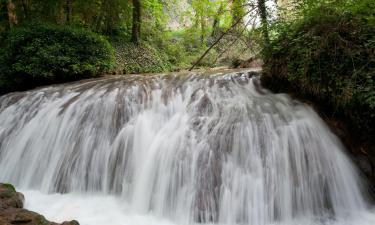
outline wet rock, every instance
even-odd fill
[[[7,208],[9,209],[1,210],[0,213],[0,217],[1,225],[23,224],[32,225],[53,225],[55,224],[48,221],[42,216],[34,212],[29,211],[24,209],[16,208]]]
[[[0,211],[1,209],[14,208],[23,208],[24,202],[24,197],[22,193],[16,192],[15,188],[12,185],[8,184],[0,184]]]
[[[358,155],[354,157],[353,158],[354,162],[358,165],[359,169],[367,176],[365,177],[371,177],[373,172],[372,170],[372,166],[370,161],[368,157],[364,155]]]
[[[0,184],[0,225],[13,225],[17,224],[24,225],[59,225],[59,224],[52,222],[48,221],[45,217],[37,213],[23,209],[24,201],[24,197],[22,193],[17,192],[13,186],[9,184]],[[74,220],[69,222],[64,222],[60,225],[79,225],[77,221]]]
[[[198,115],[202,115],[200,116],[206,115],[210,115],[213,111],[213,105],[211,100],[207,94],[204,94],[202,98],[199,101],[197,105]]]
[[[67,222],[62,223],[61,225],[79,225],[78,221],[74,220],[73,221]]]

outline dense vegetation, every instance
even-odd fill
[[[1,93],[13,90],[19,90],[43,84],[91,77],[106,73],[114,74],[158,72],[190,68],[208,48],[220,38],[220,43],[214,46],[204,58],[197,63],[195,67],[211,67],[230,63],[235,60],[249,58],[257,54],[258,48],[252,36],[257,32],[245,28],[256,25],[256,17],[248,18],[244,17],[250,9],[254,11],[255,1],[237,0],[141,0],[7,0],[0,0],[0,33],[2,50],[0,55],[1,65],[0,73]]]
[[[107,40],[96,34],[85,30],[62,26],[56,26],[37,25],[33,26],[23,27],[13,29],[5,36],[0,52],[0,93],[15,90],[20,90],[43,84],[53,83],[79,79],[84,78],[95,77],[112,68],[114,64],[114,55],[113,50]]]
[[[264,54],[266,63],[265,70],[264,83],[276,91],[296,93],[296,95],[316,102],[327,115],[334,115],[342,120],[347,124],[353,135],[357,135],[361,143],[374,141],[375,133],[375,0],[341,0],[317,1],[304,1],[292,6],[296,9],[293,14],[290,10],[281,17],[273,26],[270,31],[270,43]],[[370,147],[371,154],[375,155],[374,149]]]

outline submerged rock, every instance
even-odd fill
[[[24,203],[24,194],[17,192],[13,186],[9,184],[0,184],[0,225],[12,225],[16,224],[35,225],[58,225],[58,223],[50,222],[43,216],[37,213],[33,212],[23,209]],[[64,222],[60,225],[79,225],[78,221],[72,220],[74,221]]]

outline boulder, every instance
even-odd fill
[[[0,225],[12,225],[16,224],[25,225],[59,225],[59,224],[52,222],[48,221],[45,217],[37,213],[23,209],[24,203],[24,195],[16,191],[16,189],[12,185],[8,184],[0,184]],[[80,225],[77,221],[74,220],[69,222],[64,222],[60,225]]]
[[[0,184],[0,210],[10,208],[23,208],[24,202],[24,197],[22,193],[16,192],[15,188],[12,185],[8,184]]]

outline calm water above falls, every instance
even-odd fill
[[[298,225],[303,224],[335,224],[366,225],[375,224],[375,215],[367,203],[356,169],[344,152],[343,146],[311,108],[282,94],[275,95],[260,87],[258,78],[249,78],[248,73],[229,73],[213,75],[130,76],[105,78],[49,87],[27,92],[10,94],[0,98],[0,181],[13,183],[26,194],[26,207],[46,215],[48,219],[57,220],[77,219],[84,225],[141,225],[196,224],[200,223],[261,225],[270,224]]]

